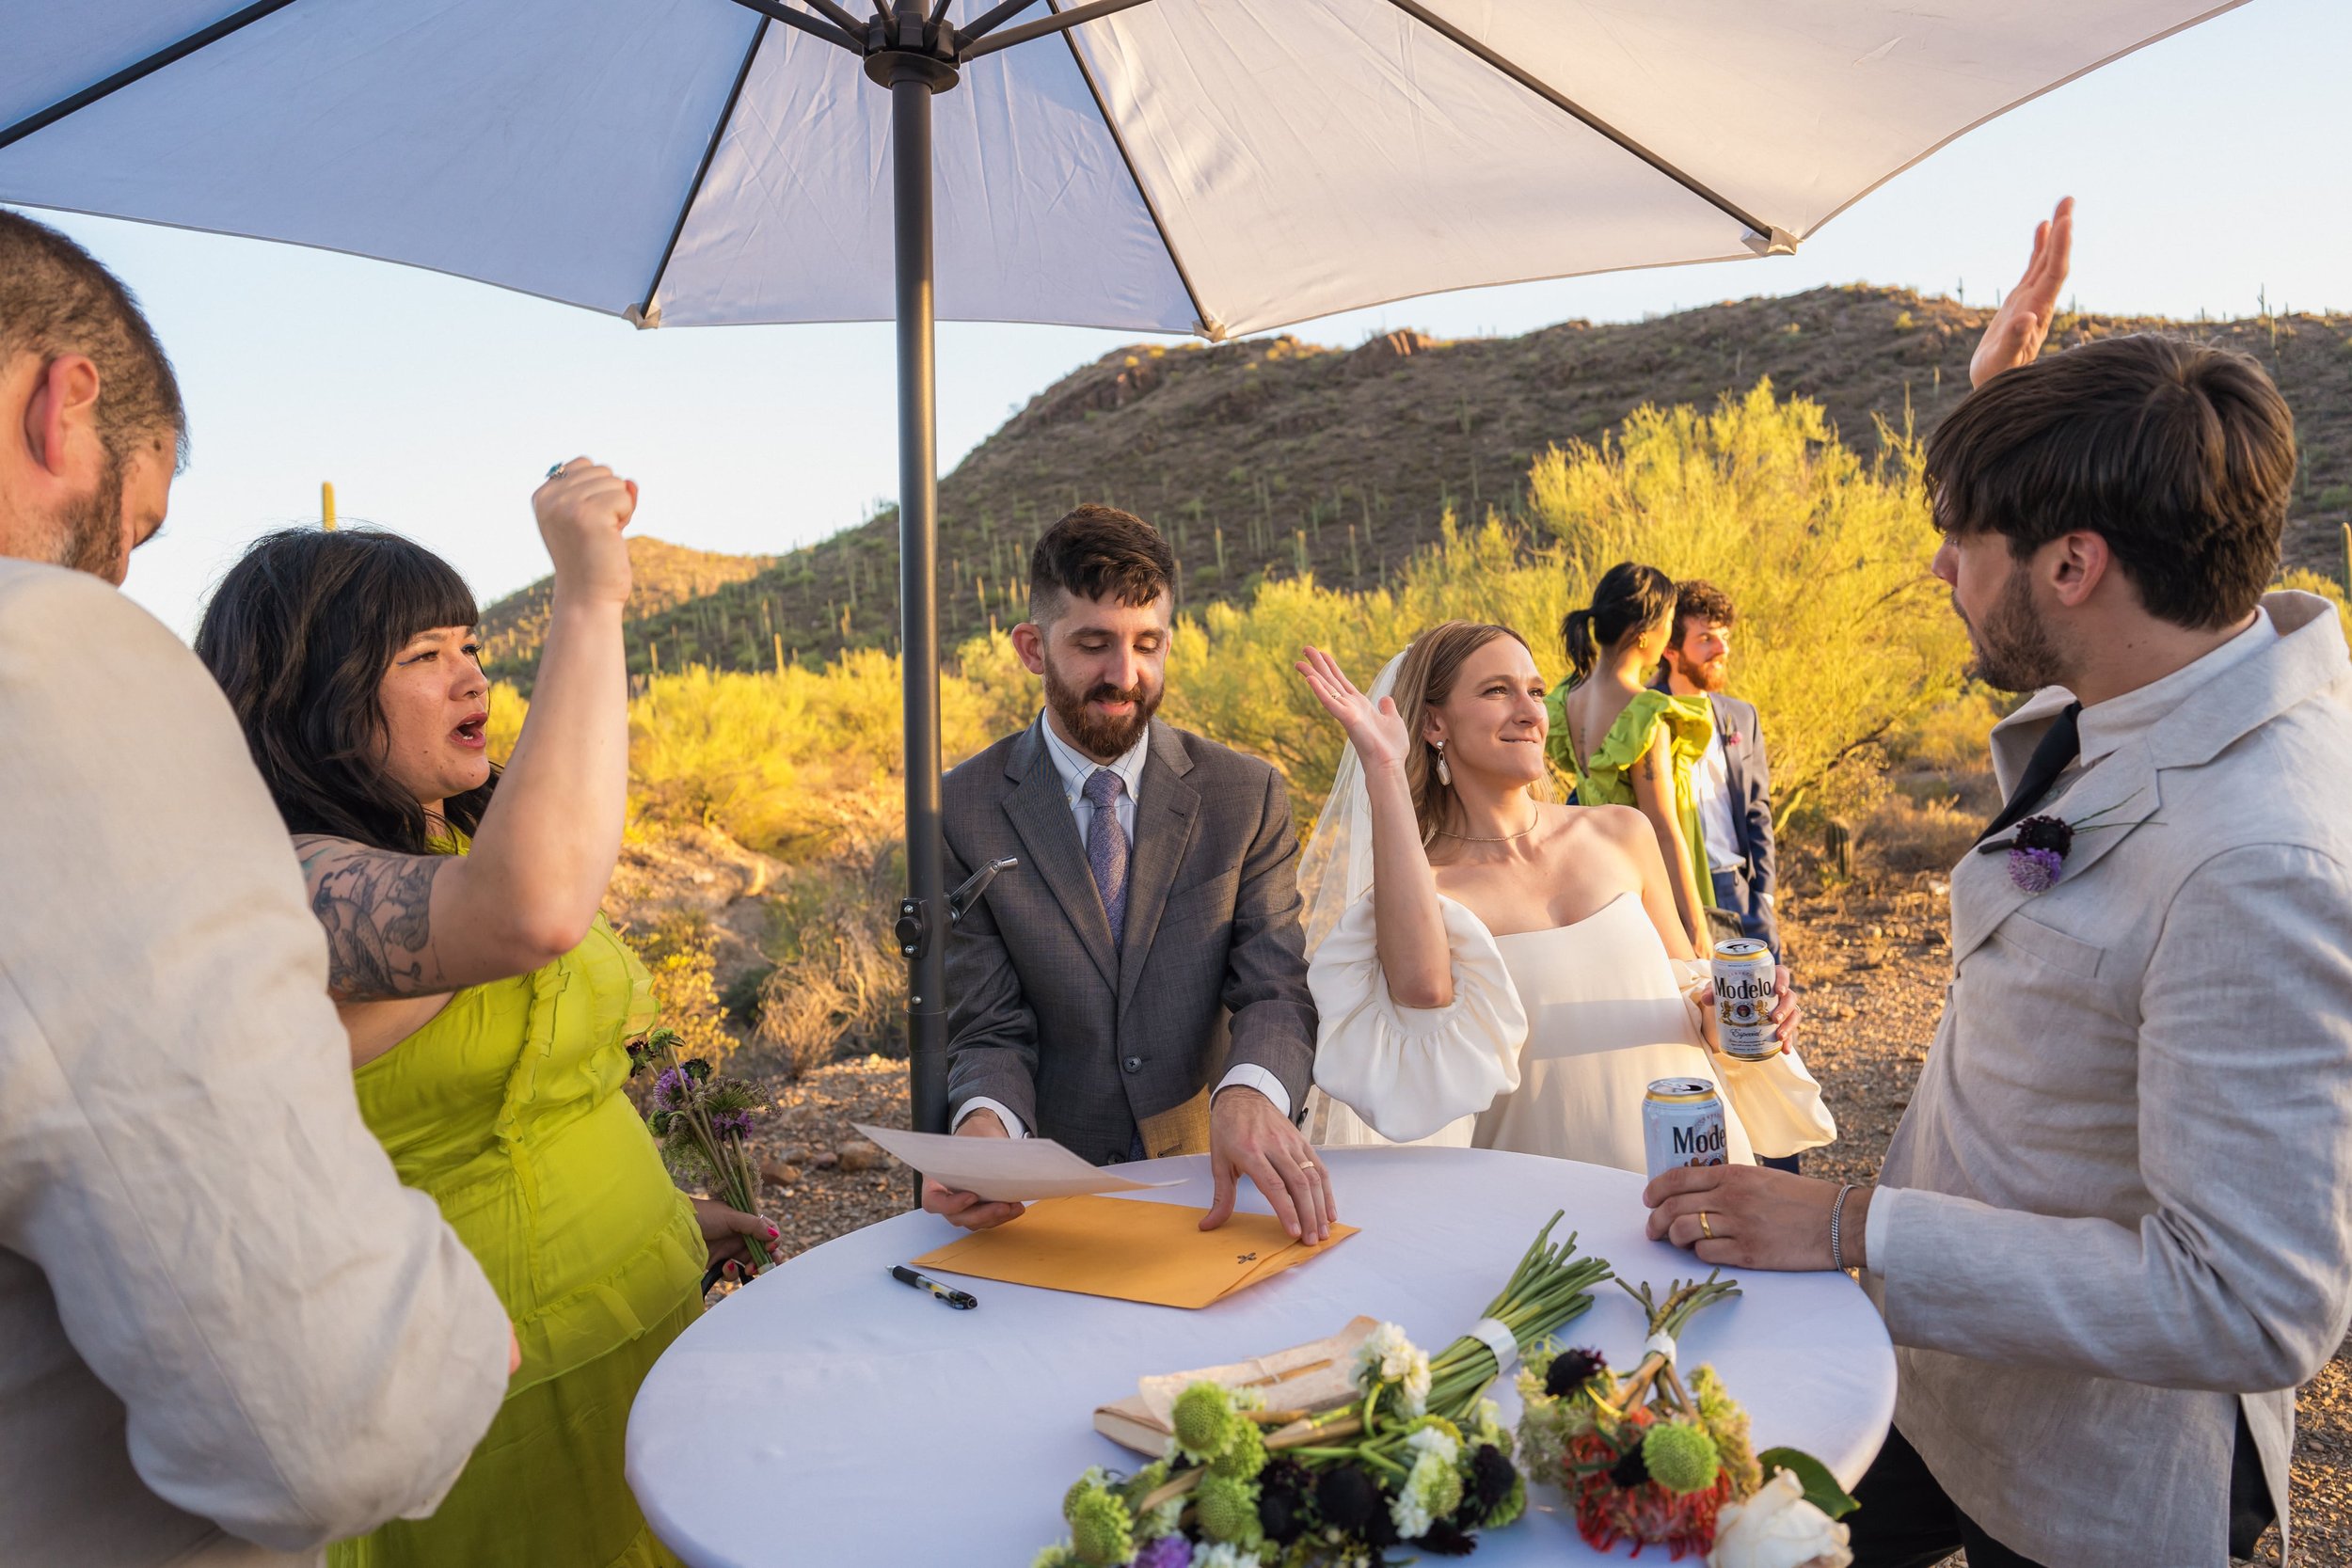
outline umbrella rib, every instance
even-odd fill
[[[1769,238],[1776,232],[1772,227],[1620,131],[1414,0],[1391,0],[1388,2],[1489,66],[1725,214],[1747,226],[1756,236]]]
[[[961,51],[959,60],[970,60],[1054,32],[1066,32],[1084,23],[1143,4],[1147,0],[1094,0],[1066,11],[1057,9],[1057,0],[1047,0],[1056,8],[1054,15],[999,33],[993,33]]]
[[[709,137],[704,152],[644,297],[637,309],[636,319],[640,325],[658,325],[656,298],[687,222],[702,190],[716,153],[737,108],[739,97],[769,30],[769,21],[763,17],[755,29]]]
[[[863,31],[866,24],[834,0],[808,0],[809,4],[842,31],[845,36],[854,39]],[[863,54],[863,46],[858,45],[859,52]]]
[[[736,4],[767,19],[786,24],[862,56],[866,51],[863,42],[850,32],[773,0],[732,0]]]
[[[1157,206],[1140,178],[1125,140],[1104,100],[1093,74],[1068,27],[1061,32],[1075,66],[1089,91],[1105,128],[1120,156],[1138,197],[1194,310],[1199,330],[1216,341],[1223,337],[1222,329],[1214,325],[1202,306],[1197,289],[1163,221]],[[1046,0],[1051,8],[1058,0]]]
[[[1037,0],[1003,0],[1002,4],[997,5],[976,19],[968,25],[958,29],[958,36],[967,43],[975,41],[993,31],[1000,24],[1035,4]]]
[[[294,0],[258,0],[85,88],[0,131],[1,150],[193,54],[294,3]]]

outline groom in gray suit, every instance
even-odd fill
[[[1935,557],[1989,683],[2040,692],[1993,732],[1994,765],[2009,803],[1951,876],[1953,974],[1938,1035],[1875,1187],[1836,1185],[1750,1167],[1669,1173],[1649,1185],[1650,1231],[1733,1268],[1861,1267],[1899,1351],[1895,1431],[1860,1488],[1852,1546],[1865,1568],[1931,1564],[1963,1545],[1972,1567],[2168,1568],[2247,1556],[2272,1517],[2284,1521],[2295,1387],[2328,1363],[2352,1313],[2352,842],[2341,791],[2352,769],[2352,664],[2333,607],[2310,594],[2270,593],[2296,459],[2292,417],[2262,368],[2243,356],[2153,337],[2111,338],[2035,361],[2062,275],[2065,212],[1979,353],[1980,386],[1933,435],[1926,468],[1943,544]]]
[[[1292,1235],[1321,1242],[1335,1216],[1327,1171],[1295,1123],[1311,1079],[1316,1020],[1307,983],[1295,865],[1297,842],[1281,778],[1269,765],[1157,721],[1172,615],[1174,559],[1160,532],[1139,518],[1103,505],[1082,505],[1046,531],[1033,549],[1028,619],[1011,636],[1025,665],[1043,679],[1046,705],[1036,722],[960,765],[945,780],[945,832],[951,881],[995,860],[1018,860],[964,915],[948,945],[950,1117],[958,1135],[1052,1137],[1098,1164],[1206,1150],[1211,1156],[1216,1196],[1204,1229],[1230,1216],[1238,1175],[1250,1177]],[[925,1181],[924,1206],[971,1229],[1003,1223],[1022,1211]]]

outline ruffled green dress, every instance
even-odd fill
[[[1712,707],[1704,694],[1679,696],[1654,689],[1638,691],[1617,717],[1596,751],[1579,766],[1564,708],[1568,686],[1552,689],[1546,698],[1550,722],[1547,750],[1550,762],[1573,782],[1581,805],[1636,805],[1629,769],[1659,741],[1668,745],[1676,811],[1703,906],[1713,908],[1716,902],[1696,803],[1692,771],[1713,740]]]
[[[454,1487],[430,1519],[396,1522],[329,1548],[330,1568],[677,1568],[677,1560],[654,1539],[624,1480],[624,1435],[634,1393],[660,1354],[699,1315],[707,1251],[691,1204],[673,1183],[648,1131],[622,1091],[630,1070],[625,1044],[651,1025],[656,1010],[644,970],[600,916],[580,946],[534,974],[459,990],[429,1023],[355,1074],[360,1108],[405,1183],[429,1193],[486,1273],[514,1323],[523,1357],[503,1406]]]

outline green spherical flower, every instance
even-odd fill
[[[1252,1549],[1263,1539],[1259,1516],[1257,1488],[1246,1481],[1212,1472],[1204,1477],[1194,1494],[1195,1515],[1202,1533],[1212,1541],[1227,1543]]]
[[[1127,1562],[1135,1551],[1131,1519],[1125,1505],[1110,1493],[1097,1488],[1077,1492],[1070,1508],[1073,1547],[1081,1561],[1094,1568],[1110,1568]]]
[[[1119,1491],[1131,1512],[1138,1508],[1142,1500],[1167,1481],[1170,1472],[1169,1463],[1164,1458],[1152,1462],[1125,1481]]]
[[[1267,1456],[1263,1433],[1257,1422],[1245,1416],[1236,1415],[1231,1423],[1225,1445],[1208,1465],[1216,1474],[1247,1481],[1255,1479],[1267,1464]]]
[[[1062,1513],[1065,1520],[1070,1519],[1080,1498],[1088,1493],[1106,1489],[1107,1474],[1101,1466],[1091,1466],[1066,1492],[1062,1506]]]
[[[1189,1453],[1202,1456],[1216,1453],[1226,1446],[1228,1428],[1232,1417],[1229,1397],[1219,1386],[1206,1382],[1190,1385],[1176,1398],[1171,1414],[1171,1428],[1179,1445]]]
[[[1721,1466],[1716,1444],[1699,1426],[1685,1422],[1668,1422],[1653,1425],[1644,1437],[1641,1453],[1650,1478],[1671,1493],[1687,1494],[1700,1490],[1713,1483]]]

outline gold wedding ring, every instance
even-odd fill
[[[1708,1212],[1703,1209],[1697,1212],[1697,1216],[1704,1239],[1715,1239],[1708,1221]]]

